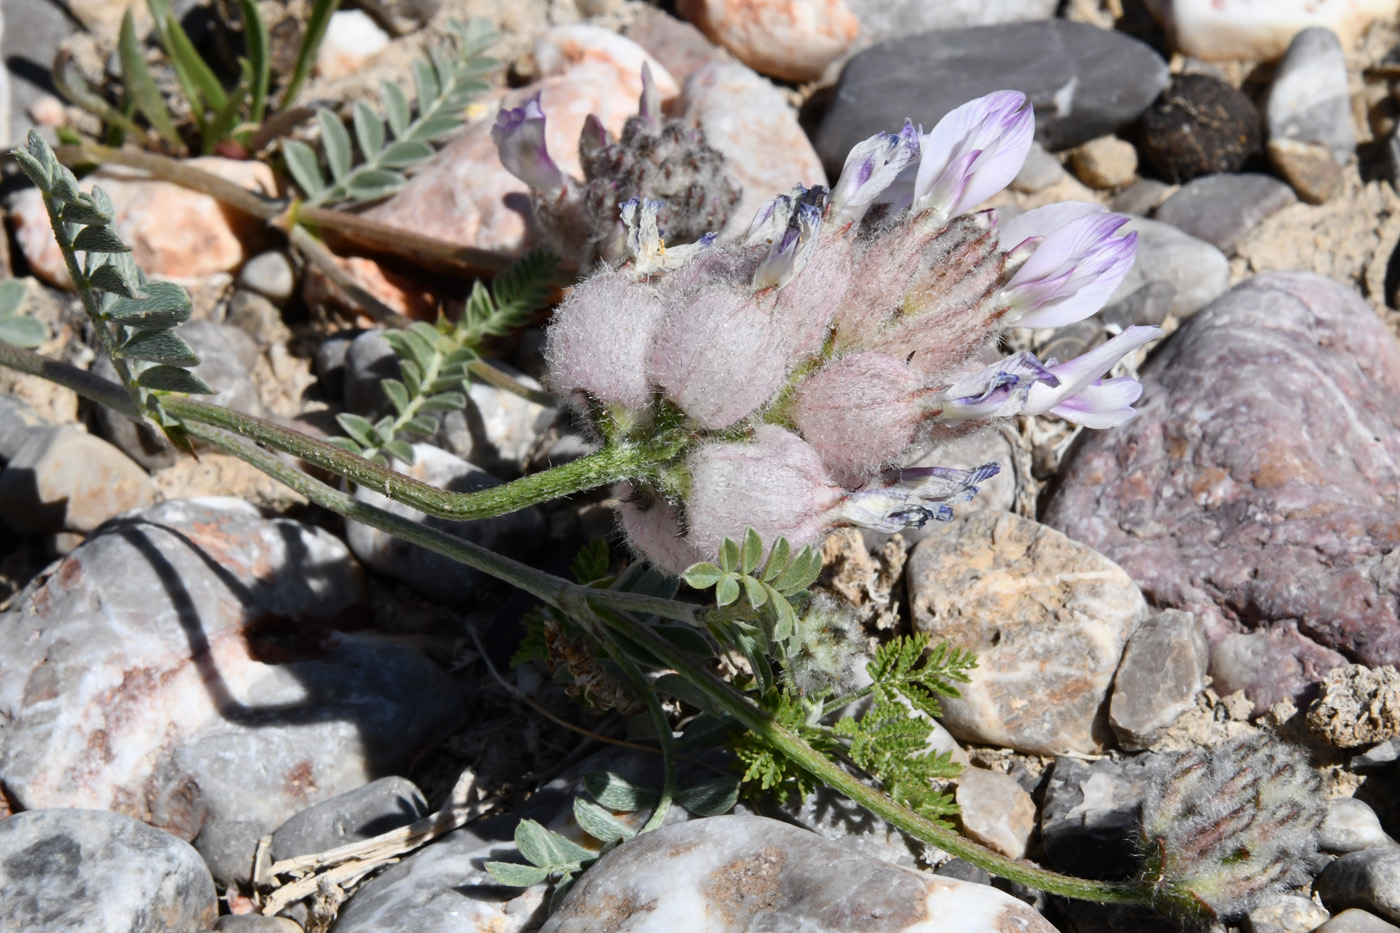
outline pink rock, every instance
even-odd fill
[[[649,6],[639,8],[639,17],[627,29],[625,34],[663,64],[677,81],[683,82],[697,69],[707,64],[724,60],[724,54],[691,24]]]
[[[579,178],[582,174],[577,143],[586,117],[591,113],[600,115],[609,131],[617,135],[626,119],[636,113],[638,93],[620,83],[616,67],[587,61],[564,74],[550,77],[489,102],[486,114],[471,125],[424,166],[398,194],[365,213],[371,219],[455,244],[517,254],[527,249],[534,235],[529,188],[502,166],[491,133],[498,109],[518,107],[537,92],[547,118],[546,139],[549,154],[564,172]]]
[[[615,70],[619,93],[630,99],[630,110],[624,110],[623,119],[636,112],[636,103],[642,92],[641,72],[644,64],[650,65],[653,79],[662,102],[668,102],[680,93],[680,85],[665,66],[634,41],[608,29],[580,24],[553,27],[537,38],[532,49],[538,78],[562,75],[585,63]],[[610,115],[599,113],[604,122],[611,127]]]
[[[827,65],[850,48],[859,33],[859,23],[843,0],[679,0],[677,8],[680,15],[692,22],[713,41],[727,49],[744,63],[765,74],[791,81],[805,81],[819,77]]]
[[[168,182],[152,179],[135,170],[109,166],[82,180],[84,190],[97,183],[110,195],[116,211],[114,229],[133,250],[133,258],[149,275],[189,280],[238,269],[264,231],[259,221],[229,209],[211,197]],[[17,195],[12,211],[19,245],[36,276],[53,285],[71,289],[72,283],[51,230],[46,210],[37,189],[29,188]],[[190,160],[188,164],[264,195],[277,195],[277,184],[270,168],[259,162],[206,157]]]
[[[748,68],[734,63],[707,65],[695,71],[686,82],[680,103],[684,119],[703,129],[708,143],[725,154],[729,173],[743,186],[743,197],[731,213],[725,233],[731,235],[747,230],[756,212],[770,199],[800,182],[807,186],[828,184],[822,163],[797,120],[796,113],[778,89]]]

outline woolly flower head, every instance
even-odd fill
[[[671,460],[621,487],[623,526],[635,549],[671,573],[713,556],[724,537],[740,539],[748,526],[770,541],[781,534],[796,546],[816,543],[831,526],[860,525],[889,532],[947,518],[998,468],[900,470],[894,466],[936,438],[1013,415],[1049,413],[1089,427],[1109,427],[1129,419],[1141,387],[1131,378],[1103,379],[1112,366],[1160,333],[1156,328],[1133,327],[1074,361],[1039,360],[1027,352],[998,360],[987,356],[1003,329],[1013,324],[1040,327],[1070,324],[1097,312],[1126,274],[1134,258],[1136,237],[1121,234],[1125,219],[1090,204],[1052,205],[999,225],[994,212],[966,213],[1013,179],[1030,146],[1035,121],[1024,95],[1002,91],[957,108],[926,135],[907,123],[899,133],[878,135],[854,147],[834,188],[796,186],[767,203],[738,241],[665,245],[663,204],[638,198],[621,204],[624,261],[577,285],[555,314],[546,349],[552,383],[609,444],[647,444],[670,437]]]

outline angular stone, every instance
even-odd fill
[[[1202,615],[1211,646],[1214,687],[1222,696],[1243,688],[1258,709],[1303,693],[1346,656],[1373,667],[1400,662],[1400,525],[1395,516],[1400,490],[1400,414],[1386,401],[1400,392],[1400,347],[1367,304],[1349,287],[1308,273],[1269,273],[1249,279],[1191,319],[1156,352],[1141,372],[1144,389],[1135,421],[1109,432],[1086,435],[1063,467],[1061,486],[1046,506],[1045,521],[1120,563],[1156,604]]]
[[[1128,187],[1111,198],[1108,205],[1110,210],[1120,213],[1140,215],[1147,215],[1168,196],[1173,187],[1158,179],[1152,178],[1139,178]]]
[[[1230,265],[1228,258],[1214,245],[1185,233],[1170,224],[1133,216],[1122,230],[1138,234],[1137,260],[1109,300],[1116,303],[1151,283],[1165,283],[1173,288],[1170,312],[1178,318],[1187,318],[1220,296],[1229,287]]]
[[[1378,847],[1396,847],[1395,841],[1385,833],[1375,812],[1368,804],[1353,797],[1340,797],[1327,800],[1326,814],[1318,832],[1318,847],[1323,851],[1342,854]]]
[[[346,539],[356,556],[370,567],[413,586],[425,595],[452,604],[461,604],[476,598],[485,578],[480,572],[413,543],[356,522],[348,523]],[[486,547],[491,550],[521,557],[535,549],[544,535],[544,522],[538,510],[531,508],[491,518],[466,523],[425,516],[416,510],[391,500],[363,485],[353,492],[356,499]],[[426,444],[415,444],[413,465],[398,465],[398,470],[438,488],[460,493],[498,485],[500,481],[450,453]]]
[[[37,809],[0,819],[0,913],[9,929],[53,933],[158,933],[199,930],[212,924],[217,914],[214,884],[198,854],[185,842],[124,815],[97,810]]]
[[[1243,92],[1216,78],[1198,73],[1176,76],[1161,98],[1143,113],[1140,150],[1143,157],[1165,180],[1175,183],[1185,182],[1202,175],[1235,172],[1260,150],[1261,142],[1261,121],[1252,101]]]
[[[1307,722],[1312,732],[1334,747],[1349,748],[1376,744],[1400,735],[1400,673],[1393,665],[1372,669],[1359,665],[1350,665],[1329,671],[1323,678],[1319,695],[1308,710]]]
[[[1369,911],[1392,923],[1400,923],[1400,849],[1384,847],[1360,850],[1342,856],[1327,866],[1315,881],[1315,890],[1325,906],[1334,913],[1350,908],[1358,908]]]
[[[1127,638],[1149,612],[1140,592],[1128,575],[1106,558],[1044,526],[1010,513],[975,513],[952,522],[945,535],[926,539],[915,548],[907,573],[914,629],[978,655],[978,666],[969,685],[960,686],[961,697],[943,700],[943,723],[960,739],[1010,747],[1037,754],[1099,751],[1111,738],[1107,724],[1107,696]]]
[[[0,464],[11,460],[23,445],[31,432],[48,427],[48,423],[25,401],[15,396],[0,392]]]
[[[889,933],[939,928],[953,917],[960,933],[983,933],[1011,929],[1030,933],[1051,933],[1054,928],[1027,905],[993,888],[915,872],[853,854],[804,830],[757,817],[727,816],[684,823],[639,836],[608,853],[576,883],[541,933],[590,933],[605,929],[623,933],[658,933],[680,929],[702,933],[743,929],[789,933],[820,929],[834,933]]]
[[[997,852],[1013,858],[1024,858],[1036,823],[1036,807],[1029,794],[1009,775],[980,768],[968,767],[956,779],[956,799],[959,809],[958,819],[966,835]]]
[[[1320,143],[1328,147],[1339,165],[1344,165],[1355,152],[1356,139],[1352,124],[1352,111],[1345,55],[1337,35],[1326,27],[1311,27],[1296,34],[1277,67],[1265,110],[1268,138],[1273,141],[1284,139]]]
[[[560,415],[557,409],[544,406],[506,390],[474,378],[467,389],[468,403],[462,414],[470,437],[465,445],[475,463],[498,477],[513,478],[521,475],[542,436]],[[500,362],[493,362],[494,368],[526,387],[539,391],[543,388],[538,381]]]
[[[145,471],[113,445],[76,428],[65,426],[29,431],[0,476],[0,515],[11,529],[19,533],[89,532],[117,514],[152,503],[156,489]]]
[[[373,837],[409,824],[427,815],[428,807],[422,792],[407,778],[392,776],[380,779],[317,804],[293,816],[273,833],[271,855],[273,862],[321,852]]]
[[[715,43],[725,48],[743,63],[761,73],[798,83],[819,77],[826,65],[850,48],[859,32],[859,23],[843,0],[750,0],[744,3],[727,3],[722,0],[678,0],[677,13],[691,22]]]
[[[1348,909],[1338,914],[1317,929],[1314,933],[1400,933],[1400,927],[1383,920],[1372,913],[1358,909]]]
[[[1395,16],[1400,7],[1396,0],[1352,0],[1320,3],[1315,0],[1270,0],[1266,4],[1254,0],[1146,0],[1146,5],[1167,29],[1176,48],[1190,55],[1207,60],[1271,60],[1283,55],[1293,37],[1304,29],[1315,26],[1326,27],[1340,36],[1344,46],[1350,47],[1373,20]]]
[[[188,840],[217,820],[251,821],[268,832],[308,805],[363,785],[378,773],[397,770],[458,711],[459,693],[443,673],[415,650],[365,634],[335,631],[333,621],[356,604],[362,591],[361,575],[343,544],[328,533],[287,520],[267,520],[239,499],[204,499],[164,503],[109,523],[26,591],[0,619],[0,641],[8,646],[0,662],[0,766],[9,796],[25,809],[61,804],[121,811]]]
[[[1026,193],[1035,193],[1049,187],[1065,178],[1066,172],[1060,160],[1038,143],[1033,142],[1025,162],[1010,186],[1014,189]]]
[[[870,43],[922,33],[976,26],[986,26],[1030,20],[1044,20],[1054,18],[1058,4],[1055,0],[940,0],[936,4],[923,0],[847,0],[847,4],[859,20],[861,43]]]
[[[191,280],[237,269],[249,253],[248,247],[266,236],[262,222],[231,209],[210,196],[118,166],[108,166],[82,180],[83,191],[97,183],[110,195],[115,209],[114,231],[133,249],[133,259],[148,274]],[[50,227],[47,213],[37,189],[27,188],[17,194],[12,207],[16,238],[34,274],[51,284],[70,289],[73,285]],[[257,160],[241,161],[204,156],[186,163],[263,195],[277,196],[279,190],[270,168]]]
[[[1245,919],[1245,930],[1249,933],[1311,933],[1329,919],[1327,911],[1308,898],[1300,896],[1276,893],[1269,896],[1260,904],[1250,910]]]
[[[834,178],[852,146],[878,132],[894,132],[908,119],[931,128],[942,116],[967,101],[1005,88],[1028,94],[1037,114],[1037,138],[1051,151],[1068,148],[1113,131],[1134,121],[1162,91],[1168,80],[1167,66],[1150,47],[1121,33],[1059,19],[948,30],[887,40],[859,53],[846,64],[829,109],[815,135],[816,149]]]
[[[1057,870],[1081,877],[1113,879],[1130,875],[1136,865],[1138,809],[1152,781],[1169,764],[1170,756],[1145,755],[1118,761],[1106,758],[1091,763],[1067,757],[1057,758],[1046,784],[1041,814],[1041,837],[1047,864]]]
[[[1139,627],[1129,640],[1116,675],[1110,705],[1110,723],[1122,747],[1129,750],[1140,750],[1150,747],[1181,715],[1194,707],[1196,697],[1204,687],[1209,658],[1208,646],[1198,620],[1190,614],[1174,610],[1165,610]]]
[[[703,66],[692,73],[685,83],[679,105],[683,119],[703,130],[707,143],[725,154],[727,171],[742,187],[741,201],[732,209],[723,235],[734,236],[746,231],[756,213],[771,199],[799,182],[807,186],[827,184],[827,175],[794,110],[780,90],[747,67],[731,62]]]
[[[1266,149],[1270,162],[1304,202],[1315,205],[1323,203],[1337,190],[1342,178],[1342,171],[1330,150],[1324,144],[1292,139],[1275,139],[1268,142]]]
[[[1158,207],[1154,213],[1155,219],[1172,225],[1190,235],[1211,243],[1227,255],[1233,254],[1236,244],[1260,222],[1298,200],[1288,185],[1270,176],[1252,173],[1208,175],[1196,178],[1181,188]]]
[[[1242,237],[1264,220],[1298,200],[1291,188],[1276,178],[1248,173],[1237,175],[1205,175],[1190,182],[1163,202],[1152,216],[1186,233],[1215,245],[1226,255],[1231,255]]]
[[[1136,178],[1138,161],[1136,148],[1130,143],[1115,136],[1102,136],[1078,147],[1070,153],[1070,166],[1078,178],[1092,189],[1115,189],[1127,186]]]

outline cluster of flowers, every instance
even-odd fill
[[[724,156],[706,143],[703,131],[662,114],[659,95],[649,67],[644,64],[638,113],[625,122],[620,137],[614,141],[596,114],[586,117],[579,141],[579,155],[584,179],[572,178],[550,156],[545,143],[546,120],[538,93],[519,108],[501,110],[492,132],[503,165],[531,188],[535,220],[562,257],[586,267],[598,259],[617,262],[625,258],[624,231],[619,221],[618,205],[628,200],[646,198],[659,200],[659,220],[673,244],[691,243],[724,226],[743,192],[726,170]]]
[[[858,525],[890,532],[952,517],[951,503],[968,500],[998,467],[898,469],[913,451],[1001,417],[1050,413],[1088,427],[1108,427],[1130,419],[1142,386],[1130,378],[1102,378],[1122,358],[1158,335],[1158,328],[1132,327],[1078,359],[1059,363],[1024,352],[996,361],[986,356],[1001,331],[1010,326],[1041,328],[1076,323],[1100,309],[1133,264],[1137,238],[1120,230],[1128,219],[1084,202],[1036,208],[1000,225],[993,211],[966,213],[1008,184],[1020,170],[1032,141],[1035,118],[1023,94],[1007,91],[973,101],[952,112],[925,135],[907,122],[901,132],[875,136],[854,148],[834,189],[796,187],[767,204],[740,242],[665,247],[658,229],[658,203],[634,199],[621,206],[629,261],[602,269],[577,286],[555,314],[546,352],[554,390],[569,397],[609,443],[639,443],[662,429],[687,431],[687,450],[643,479],[620,484],[623,526],[632,545],[659,566],[677,574],[693,562],[713,559],[721,542],[754,527],[767,541],[782,535],[796,546],[814,543],[832,526]],[[498,143],[515,161],[546,156],[502,116]]]

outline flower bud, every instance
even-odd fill
[[[672,307],[655,336],[648,359],[650,378],[661,387],[666,397],[704,428],[718,430],[728,427],[766,406],[780,387],[786,374],[785,343],[773,319],[755,307],[750,292],[730,287],[721,282]]]
[[[692,485],[684,506],[688,541],[707,555],[715,555],[725,537],[740,541],[745,529],[752,526],[766,543],[782,535],[796,549],[816,542],[829,525],[829,511],[843,499],[846,491],[826,478],[818,452],[796,435],[775,425],[760,425],[747,442],[711,442],[697,449],[688,462]]]
[[[1259,736],[1182,754],[1167,774],[1151,787],[1142,804],[1141,839],[1145,861],[1143,880],[1152,886],[1161,901],[1181,912],[1229,918],[1247,912],[1266,893],[1307,878],[1303,863],[1316,849],[1316,833],[1325,813],[1320,780],[1299,752],[1271,736]]]
[[[798,384],[793,403],[791,418],[805,440],[816,449],[831,477],[848,486],[859,485],[909,447],[924,416],[922,376],[900,360],[872,352],[860,352],[840,358]]]
[[[614,489],[614,494],[620,500],[619,511],[622,528],[629,544],[639,555],[650,561],[661,570],[679,576],[692,564],[710,559],[715,555],[702,552],[685,537],[675,510],[666,500],[626,482],[621,482]]]
[[[592,400],[636,411],[645,410],[653,396],[646,365],[647,353],[666,311],[653,285],[632,280],[616,271],[603,271],[575,287],[563,304],[554,312],[553,323],[548,332],[545,353],[553,389],[566,397],[585,392]]]

